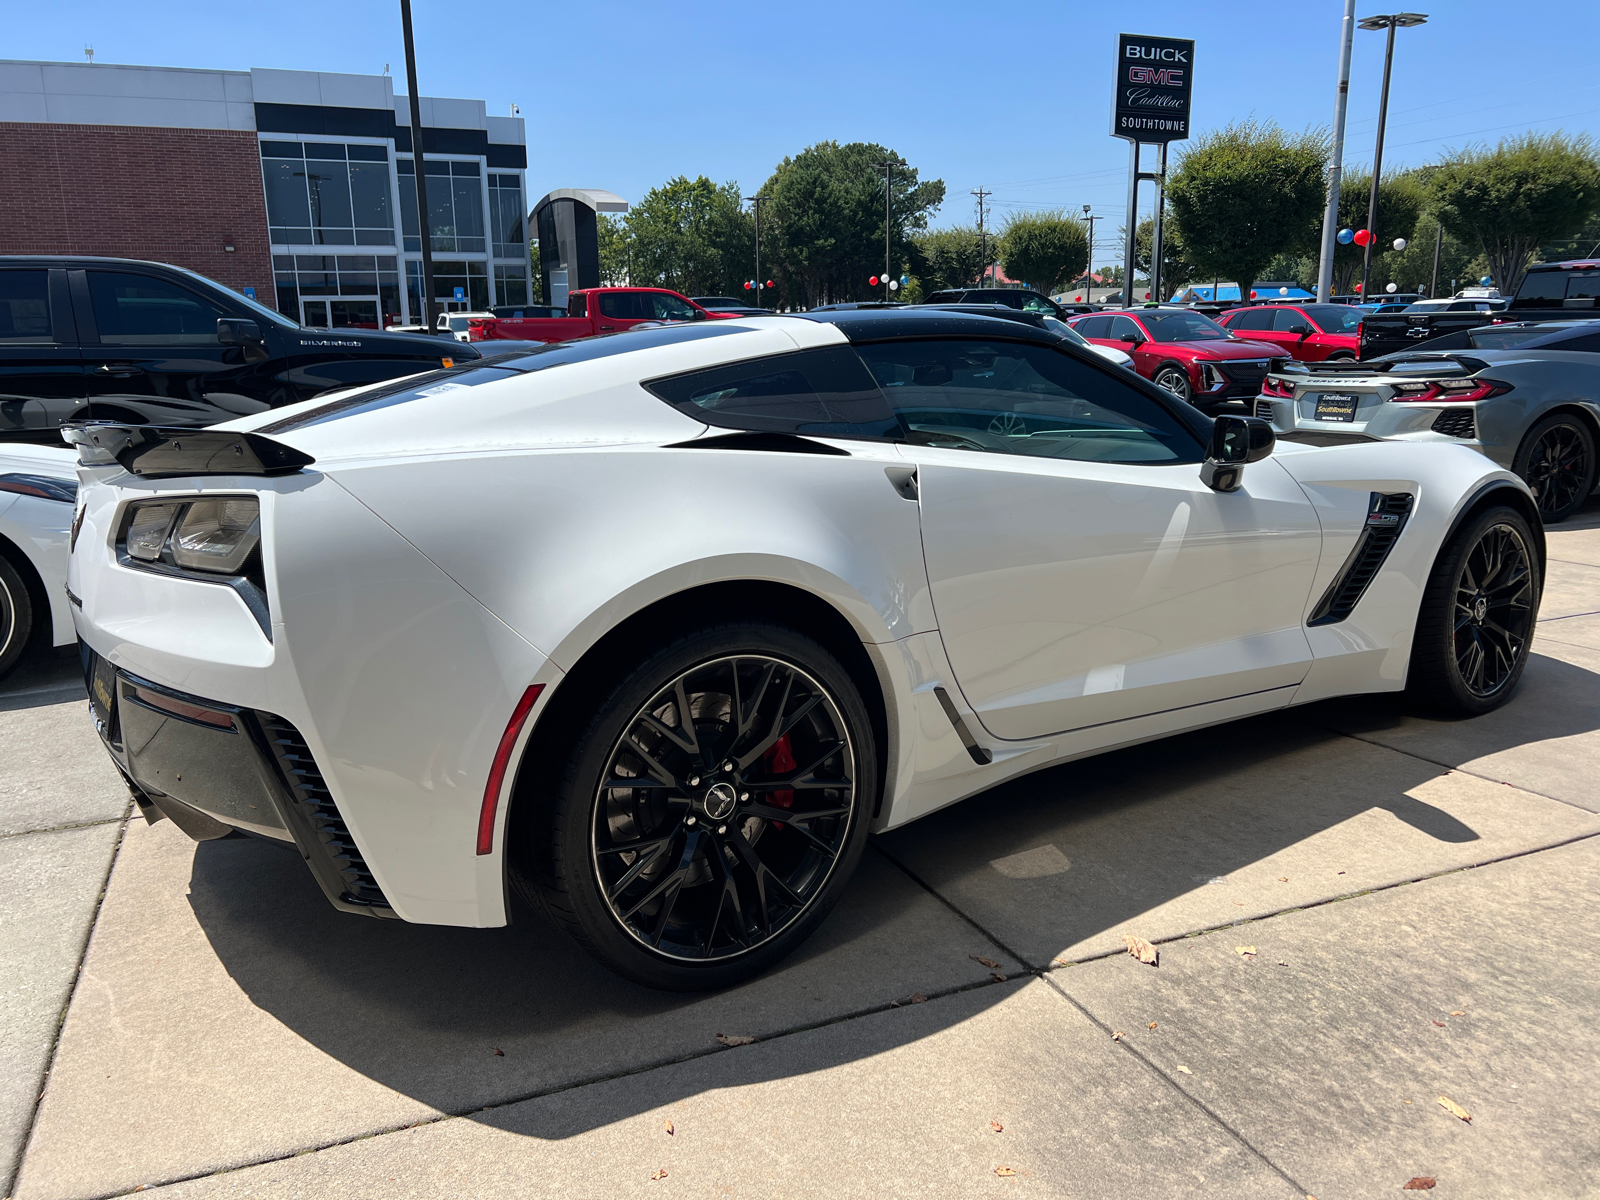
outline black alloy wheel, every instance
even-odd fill
[[[1425,591],[1413,648],[1407,694],[1429,708],[1462,715],[1476,715],[1492,710],[1507,700],[1526,666],[1541,594],[1541,576],[1531,529],[1521,514],[1509,507],[1495,507],[1460,528],[1437,560]]]
[[[1594,486],[1597,463],[1593,434],[1581,418],[1557,413],[1536,425],[1528,434],[1514,464],[1514,471],[1525,480],[1536,496],[1543,521],[1554,523],[1568,517],[1586,501]]]
[[[21,575],[5,557],[0,556],[0,678],[5,677],[17,666],[26,650],[33,629],[33,610],[32,599]]]
[[[574,750],[549,831],[551,868],[541,890],[546,907],[589,950],[617,972],[649,986],[685,990],[725,986],[759,972],[803,941],[832,907],[862,851],[877,784],[870,721],[849,675],[821,645],[781,627],[740,624],[689,635],[640,664],[605,702]]]
[[[1167,366],[1158,371],[1153,380],[1156,385],[1186,403],[1191,401],[1192,389],[1187,373],[1179,367]]]

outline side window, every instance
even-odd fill
[[[902,432],[891,408],[854,351],[847,347],[832,347],[773,356],[650,381],[646,388],[685,414],[720,428],[834,437],[902,440]]]
[[[15,343],[48,343],[53,341],[48,298],[48,272],[42,270],[0,270],[0,342]]]
[[[1279,308],[1270,311],[1273,318],[1272,329],[1277,332],[1291,333],[1311,326],[1308,318],[1298,310],[1290,308]]]
[[[940,340],[869,345],[857,348],[916,445],[1069,460],[1126,463],[1198,462],[1202,456],[1199,444],[1181,423],[1158,403],[1110,373],[1046,346],[1000,342]]]
[[[1111,322],[1111,318],[1102,316],[1091,316],[1071,325],[1082,337],[1103,339],[1108,337]]]
[[[586,303],[587,299],[586,294],[572,294],[568,300],[567,313],[568,317],[585,317],[587,313]]]
[[[1234,331],[1257,330],[1264,331],[1272,328],[1272,320],[1273,312],[1269,309],[1250,309],[1237,312],[1229,323],[1228,328]]]
[[[87,273],[92,305],[102,343],[129,345],[184,344],[217,344],[217,319],[228,315],[221,307],[195,293],[163,279],[128,273],[92,270]]]
[[[676,297],[662,293],[648,293],[640,298],[647,300],[651,308],[651,319],[693,320],[695,310],[689,305]]]
[[[1131,318],[1124,316],[1116,316],[1111,319],[1109,338],[1119,340],[1144,340],[1144,335],[1139,327]]]
[[[1586,298],[1600,296],[1600,272],[1580,272],[1572,275],[1568,281],[1565,294],[1565,298]]]
[[[1056,316],[1056,307],[1043,297],[1034,295],[1028,295],[1023,298],[1022,310],[1028,312],[1033,312],[1048,316]]]

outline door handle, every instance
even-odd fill
[[[131,364],[103,364],[94,368],[95,373],[118,378],[124,378],[144,373],[144,368]]]
[[[599,328],[603,330],[613,330],[615,327],[612,325],[605,324],[607,325],[600,325]]]

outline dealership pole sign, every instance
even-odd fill
[[[1164,190],[1168,142],[1188,139],[1195,42],[1190,40],[1121,33],[1118,43],[1112,124],[1112,135],[1130,142],[1130,166],[1124,262],[1123,304],[1135,304],[1134,283],[1136,253],[1138,184],[1144,179],[1158,183],[1153,223],[1150,299],[1161,300],[1160,268],[1163,246]],[[1140,170],[1140,144],[1160,145],[1159,170],[1147,173]]]
[[[1116,86],[1112,135],[1141,143],[1164,143],[1188,138],[1194,50],[1193,40],[1122,34],[1119,38]]]

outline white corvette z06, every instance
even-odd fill
[[[661,988],[716,988],[766,968],[816,929],[846,884],[868,836],[1050,764],[1332,695],[1402,691],[1437,711],[1480,714],[1506,701],[1525,666],[1544,573],[1543,531],[1528,487],[1469,448],[1387,443],[1320,448],[1275,440],[1266,422],[1206,416],[1048,332],[983,316],[868,310],[675,326],[544,347],[306,402],[204,431],[85,424],[70,431],[83,463],[68,579],[97,728],[143,811],[203,840],[245,832],[293,844],[338,908],[436,925],[501,926],[515,887],[618,973]]]

